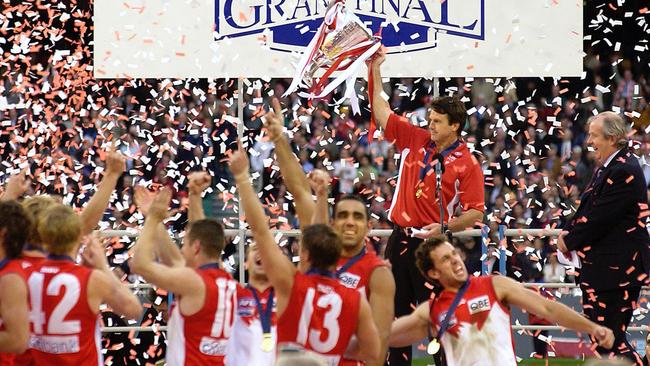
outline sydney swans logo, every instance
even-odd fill
[[[347,0],[347,5],[373,32],[377,32],[383,25],[382,42],[391,52],[412,52],[436,47],[438,32],[478,40],[485,40],[485,17],[484,0]],[[216,39],[233,38],[263,33],[265,41],[273,50],[303,52],[321,23],[329,0],[215,0]]]

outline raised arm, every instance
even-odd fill
[[[157,243],[155,248],[157,257],[164,265],[172,267],[185,267],[185,260],[178,247],[170,237],[164,225],[161,221],[156,227],[154,242]],[[146,217],[155,196],[154,193],[141,186],[136,186],[134,189],[134,201],[140,212]]]
[[[315,204],[313,200],[310,187],[305,174],[301,166],[292,151],[288,140],[283,131],[283,125],[284,117],[280,103],[277,98],[273,98],[272,104],[274,111],[270,112],[265,115],[265,124],[270,138],[274,144],[278,163],[282,176],[284,182],[289,192],[293,195],[296,209],[301,228],[303,228],[311,223],[313,215],[315,211]]]
[[[2,320],[4,329],[0,333],[0,352],[15,353],[21,353],[25,351],[28,345],[29,337],[29,312],[27,290],[27,286],[24,280],[18,275],[14,273],[10,273],[0,277],[0,317]]]
[[[380,343],[380,358],[375,362],[368,362],[367,366],[380,366],[384,364],[384,359],[387,351],[391,330],[391,326],[394,319],[394,308],[395,280],[389,268],[381,266],[373,271],[370,278],[370,294],[369,303],[372,311],[372,315],[378,331]]]
[[[401,317],[394,321],[391,328],[389,342],[389,346],[394,347],[404,347],[409,346],[427,337],[428,335],[428,328],[430,324],[429,315],[429,303],[426,302],[419,305],[414,312],[409,315]]]
[[[24,171],[10,177],[7,182],[4,193],[0,195],[0,201],[16,200],[23,196],[29,187],[29,182],[26,180]]]
[[[540,295],[536,292],[525,288],[519,283],[505,276],[495,276],[493,279],[493,284],[498,298],[508,304],[514,305],[549,321],[559,325],[576,331],[588,333],[595,337],[600,346],[608,349],[612,347],[614,340],[613,332],[608,328],[599,325],[589,320],[560,302],[550,300]]]
[[[373,90],[371,112],[381,128],[385,130],[389,117],[392,112],[389,104],[382,94],[384,92],[381,73],[381,66],[385,60],[385,51],[382,47],[371,60],[369,65],[373,78]]]
[[[315,211],[312,218],[311,224],[329,224],[330,220],[329,211],[329,201],[328,203],[330,184],[330,178],[327,172],[318,169],[309,174],[308,178],[310,186],[315,192],[317,197]]]
[[[164,219],[169,215],[168,209],[171,198],[171,192],[167,189],[163,189],[156,196],[150,205],[145,223],[139,238],[135,246],[135,251],[130,268],[136,273],[144,277],[146,281],[152,283],[157,286],[180,295],[188,295],[201,293],[204,287],[203,281],[195,271],[187,267],[172,267],[159,263],[155,262],[155,246],[156,232]]]
[[[126,161],[124,157],[120,152],[116,151],[116,147],[113,143],[106,154],[106,167],[104,175],[98,186],[97,190],[80,214],[82,222],[82,235],[88,235],[95,229],[102,218],[110,200],[111,195],[115,188],[120,177],[124,172],[126,168]]]
[[[189,197],[188,218],[189,222],[200,220],[205,218],[205,215],[202,202],[202,193],[211,185],[211,176],[206,172],[193,172],[189,177],[188,189],[189,193]]]
[[[229,164],[231,172],[235,178],[240,201],[244,210],[247,222],[251,228],[259,252],[262,259],[262,264],[272,285],[279,299],[283,298],[288,299],[294,279],[296,269],[291,262],[279,248],[268,227],[268,220],[256,193],[250,181],[248,156],[240,141],[238,150],[231,155]],[[281,313],[280,304],[278,304],[278,313]]]
[[[96,291],[99,292],[99,296],[95,297],[97,302],[91,305],[91,309],[98,309],[101,303],[106,303],[117,313],[125,316],[131,319],[136,319],[142,314],[142,307],[138,299],[126,285],[122,284],[111,270],[106,259],[105,249],[101,242],[97,233],[92,233],[88,238],[88,242],[82,254],[82,258],[85,265],[95,269],[91,275],[89,283],[89,290],[91,294]]]

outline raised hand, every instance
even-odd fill
[[[21,197],[26,193],[29,188],[29,181],[26,179],[24,171],[12,176],[8,179],[4,195],[0,195],[5,200],[13,200],[17,199]]]
[[[105,248],[102,243],[99,237],[99,234],[96,230],[86,237],[86,243],[85,248],[81,254],[82,259],[85,266],[96,269],[101,270],[105,270],[109,269],[108,261],[106,257]]]
[[[383,46],[379,48],[379,49],[373,56],[369,58],[366,62],[369,68],[379,68],[384,62],[386,58],[386,48]]]
[[[308,176],[308,181],[312,189],[316,194],[318,196],[328,196],[329,192],[330,183],[331,179],[328,173],[320,169],[313,170]]]
[[[231,155],[229,159],[229,167],[233,175],[236,179],[239,177],[248,176],[250,167],[250,165],[247,153],[244,149],[240,139],[238,142],[238,150],[234,151]]]
[[[170,203],[171,199],[171,191],[167,188],[163,188],[156,194],[149,207],[147,217],[157,221],[161,222],[165,219],[170,215],[169,208]]]
[[[266,112],[265,119],[265,126],[270,139],[274,142],[281,138],[283,133],[284,125],[284,117],[282,112],[282,108],[278,99],[274,97],[272,101],[273,111]]]
[[[139,210],[143,215],[147,216],[150,207],[155,197],[155,193],[142,186],[136,186],[134,189],[134,202]]]
[[[209,187],[211,183],[211,177],[205,170],[200,172],[194,172],[190,174],[189,178],[188,189],[190,194],[194,194],[199,195]]]
[[[108,175],[118,176],[118,177],[124,173],[126,169],[126,160],[124,156],[118,151],[116,151],[116,145],[113,143],[107,152],[106,159],[106,170],[105,174]]]

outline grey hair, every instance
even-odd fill
[[[603,133],[606,138],[612,137],[616,137],[616,148],[621,149],[628,145],[628,137],[629,127],[620,115],[610,111],[606,111],[590,118],[588,123],[591,123],[597,119],[601,119],[603,123]]]

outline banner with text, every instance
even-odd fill
[[[293,77],[296,63],[321,23],[329,0],[129,0],[125,1],[95,0],[94,73],[99,78],[134,77],[152,78],[165,77],[191,78],[196,77]],[[582,68],[582,0],[347,0],[346,5],[374,32],[382,29],[382,42],[390,52],[382,73],[390,77],[571,76],[581,76]]]

